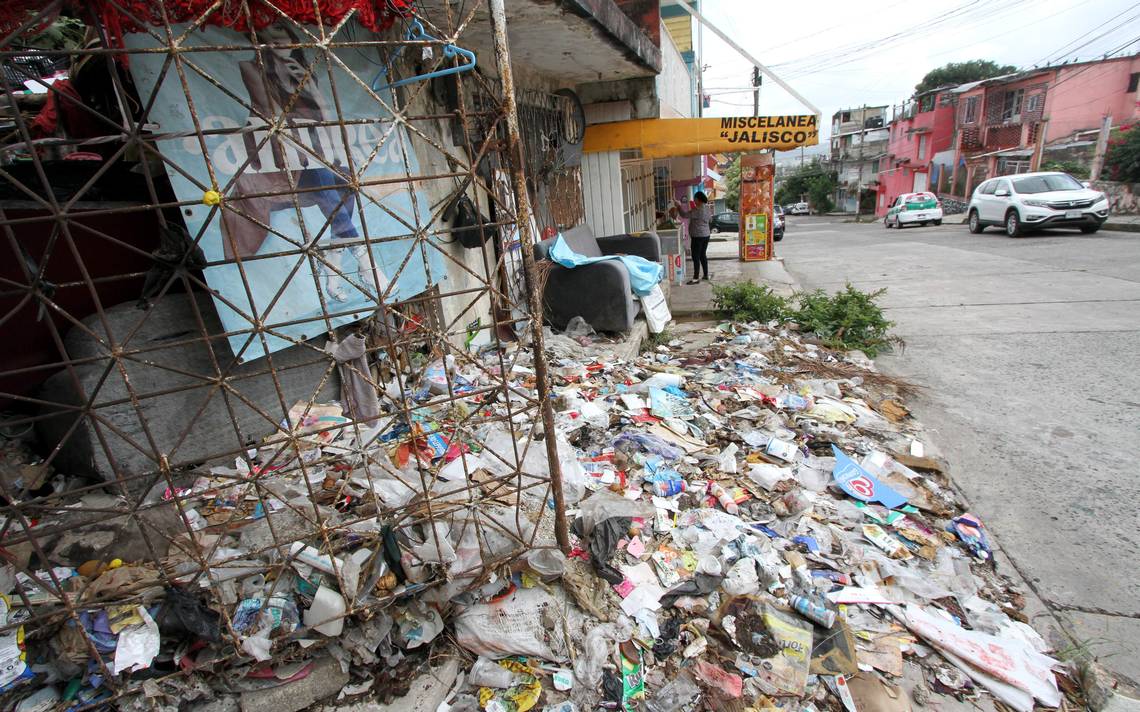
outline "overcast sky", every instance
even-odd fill
[[[1024,68],[1067,60],[1096,58],[1116,49],[1124,53],[1140,51],[1140,2],[1129,0],[938,0],[927,2],[884,0],[874,3],[831,0],[773,4],[756,0],[703,0],[706,17],[822,111],[824,137],[829,131],[831,114],[842,108],[864,105],[889,105],[903,102],[928,70],[950,62],[984,58]],[[751,64],[711,32],[704,30],[705,85],[714,98],[705,116],[751,115],[752,93],[727,93],[718,90],[750,86]],[[760,114],[809,113],[795,98],[766,77],[760,96]]]

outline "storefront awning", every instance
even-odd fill
[[[587,127],[583,148],[585,153],[639,149],[644,159],[701,155],[715,153],[747,152],[767,149],[786,150],[818,144],[818,117],[814,115],[789,115],[785,116],[734,117],[690,119],[646,119],[596,124]]]

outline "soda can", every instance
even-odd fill
[[[794,609],[800,614],[806,618],[826,628],[832,628],[836,622],[837,612],[828,608],[821,602],[802,595],[793,595],[789,599]]]

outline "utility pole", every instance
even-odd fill
[[[1112,116],[1105,116],[1097,140],[1093,162],[1090,173],[1090,180],[1094,181],[1099,179],[1102,170],[1107,149],[1107,144],[1112,126]]]
[[[1039,171],[1043,157],[1043,152],[1044,146],[1047,140],[1048,125],[1049,121],[1045,119],[1038,125],[1038,133],[1035,143],[1033,153],[1031,157],[1030,171]]]
[[[759,68],[754,65],[752,75],[752,84],[754,88],[754,109],[753,116],[759,116],[759,108],[760,90],[762,83],[762,75]]]
[[[703,66],[703,31],[704,27],[703,23],[698,22],[697,35],[697,75],[698,97],[698,118],[703,117],[704,101]],[[681,6],[688,11],[692,12],[691,8],[688,7],[687,0],[681,0]],[[698,8],[697,12],[700,13],[700,0],[697,0]]]

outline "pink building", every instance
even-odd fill
[[[956,103],[955,155],[950,193],[966,200],[978,184],[989,177],[1032,171],[1055,156],[1086,163],[1090,160],[1096,132],[1106,117],[1111,117],[1114,126],[1140,119],[1137,91],[1140,80],[1140,54],[1128,56],[1040,69],[960,86],[949,91]]]
[[[886,154],[880,161],[878,176],[876,215],[883,216],[896,197],[904,193],[937,190],[941,175],[948,175],[948,169],[953,163],[949,160],[942,164],[935,162],[938,154],[946,154],[952,145],[954,134],[954,112],[953,98],[946,90],[936,90],[916,96],[914,100],[904,105],[894,107],[892,120],[889,125],[889,138]]]
[[[952,93],[957,94],[956,131],[956,158],[953,169],[951,193],[967,198],[978,184],[991,176],[1030,171],[1030,163],[1044,118],[1047,89],[1054,70],[1034,70],[1028,73],[1005,76],[957,87]]]
[[[1140,103],[1137,92],[1140,75],[1140,55],[1125,57],[1058,68],[1049,88],[1045,104],[1045,113],[1048,120],[1047,142],[1055,142],[1087,130],[1098,129],[1105,116],[1112,116],[1114,126],[1140,120]]]

